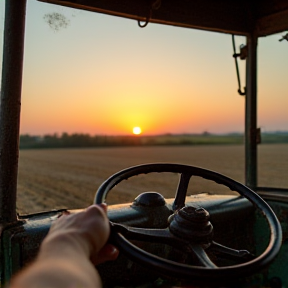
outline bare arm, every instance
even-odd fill
[[[57,220],[52,226],[47,236],[41,245],[37,259],[27,268],[16,276],[11,282],[10,288],[22,287],[25,288],[44,287],[59,287],[63,288],[84,287],[101,287],[101,280],[97,271],[94,265],[110,260],[116,259],[118,255],[118,250],[113,246],[106,243],[109,236],[110,229],[105,206],[93,205],[82,212],[75,214],[64,215]]]

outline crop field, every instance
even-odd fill
[[[18,213],[23,214],[62,208],[83,208],[93,203],[95,193],[102,182],[116,172],[128,167],[145,163],[160,162],[168,162],[186,164],[205,168],[219,172],[240,182],[244,183],[244,145],[203,145],[201,146],[178,146],[136,147],[102,148],[70,149],[41,149],[21,150],[19,163],[17,207]],[[108,204],[131,202],[139,194],[146,191],[156,191],[162,194],[167,198],[174,197],[179,176],[171,173],[154,173],[135,177],[118,185],[110,193],[107,200]],[[277,144],[265,145],[261,144],[259,147],[258,160],[259,165],[258,176],[258,186],[288,187],[288,144]],[[235,193],[222,186],[200,178],[192,177],[187,195],[198,193]]]

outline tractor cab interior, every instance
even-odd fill
[[[143,192],[131,203],[109,206],[108,216],[111,222],[111,240],[120,250],[120,255],[116,261],[101,264],[98,269],[105,287],[288,287],[288,189],[273,187],[259,187],[257,179],[257,147],[260,133],[257,124],[257,47],[259,38],[288,30],[288,2],[283,0],[268,1],[255,1],[167,0],[111,0],[107,1],[95,0],[43,0],[43,2],[136,20],[142,29],[150,23],[175,26],[185,29],[197,29],[246,37],[246,43],[239,54],[234,52],[235,62],[240,57],[246,59],[246,83],[244,91],[239,84],[239,93],[245,97],[245,185],[214,171],[178,163],[156,163],[139,165],[125,169],[111,176],[99,188],[94,199],[94,203],[103,203],[116,185],[125,180],[141,174],[158,173],[171,173],[179,175],[179,182],[175,189],[175,198],[167,199],[157,192]],[[19,154],[19,130],[26,4],[26,0],[6,0],[1,94],[0,143],[0,217],[1,233],[0,272],[2,285],[6,284],[15,273],[34,259],[41,243],[53,222],[64,210],[54,210],[26,215],[18,215],[16,209],[18,158]],[[189,183],[192,177],[199,177],[223,186],[237,193],[232,195],[187,194]]]

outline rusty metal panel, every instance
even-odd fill
[[[288,29],[288,8],[286,9],[271,15],[264,16],[258,19],[256,27],[256,32],[258,36],[264,36],[268,35],[282,32]]]
[[[150,22],[213,31],[242,35],[246,35],[254,31],[259,36],[264,36],[283,31],[288,29],[287,12],[288,14],[288,2],[284,0],[276,0],[272,1],[266,0],[251,1],[247,0],[237,1],[220,0],[222,1],[204,0],[166,0],[162,0],[160,8],[152,12]],[[140,0],[136,1],[130,0],[112,0],[108,1],[94,0],[39,0],[39,1],[81,9],[144,21],[147,17],[147,11],[149,11],[149,3],[154,1]]]
[[[5,9],[4,43],[3,58],[1,93],[0,120],[1,125],[0,128],[0,223],[7,223],[16,221],[16,200],[17,178],[19,147],[19,133],[22,83],[22,72],[24,44],[25,17],[26,9],[26,0],[6,0]]]
[[[232,2],[225,0],[220,1],[206,0],[207,1],[197,0],[192,1],[190,0],[162,0],[160,8],[152,12],[150,22],[199,29],[245,35],[254,28],[252,24],[253,18],[250,14],[250,1],[245,1]],[[132,0],[121,0],[123,1],[113,0],[108,1],[94,0],[41,0],[39,1],[55,4],[107,14],[138,20],[145,21],[149,10],[149,6],[151,1],[141,0],[136,1]]]

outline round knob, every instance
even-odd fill
[[[164,198],[160,193],[154,192],[144,192],[137,196],[134,201],[133,204],[137,206],[152,207],[157,207],[164,206],[166,203]]]
[[[190,241],[194,243],[207,244],[211,243],[213,236],[213,227],[209,219],[209,212],[203,208],[199,207],[188,206],[182,208],[174,213],[169,219],[170,224],[169,226],[170,232],[176,236]]]

